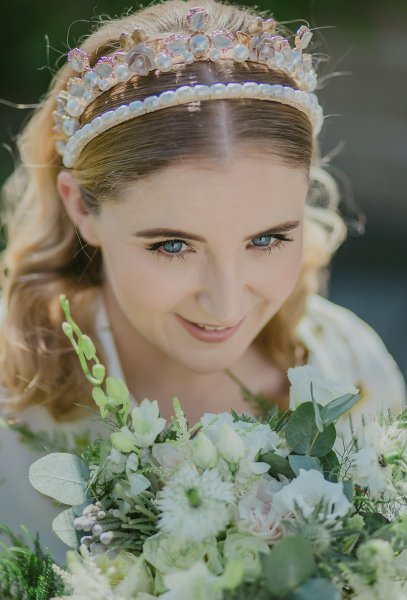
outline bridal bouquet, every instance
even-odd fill
[[[66,317],[63,328],[78,355],[84,372],[93,386],[93,398],[106,425],[106,437],[90,444],[81,455],[58,452],[39,459],[30,468],[30,481],[37,490],[68,506],[53,522],[53,530],[69,547],[66,570],[53,566],[65,589],[57,596],[73,600],[151,600],[158,597],[164,600],[272,600],[407,599],[407,479],[406,474],[407,412],[396,419],[385,414],[367,423],[349,443],[338,444],[335,423],[360,398],[353,386],[348,394],[309,366],[290,369],[289,376],[297,409],[288,412],[272,409],[262,421],[248,414],[206,414],[190,428],[178,400],[173,398],[174,416],[170,423],[160,417],[157,402],[144,399],[135,407],[130,406],[128,389],[122,381],[108,376],[89,337],[83,334],[72,319],[67,298],[60,297]]]

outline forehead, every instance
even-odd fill
[[[152,221],[162,221],[162,224],[199,223],[210,219],[213,223],[225,220],[247,220],[251,223],[258,218],[269,216],[283,219],[298,218],[298,213],[303,207],[308,187],[308,173],[305,168],[296,168],[283,165],[269,157],[255,157],[251,156],[233,160],[226,166],[205,162],[191,161],[173,165],[157,172],[141,181],[127,184],[122,193],[120,202],[115,206],[115,210],[123,215],[133,215],[139,222]]]

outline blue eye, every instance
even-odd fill
[[[170,260],[174,258],[185,259],[185,254],[190,253],[185,250],[181,251],[183,244],[188,248],[191,248],[190,244],[181,240],[173,239],[152,244],[146,249],[156,254],[157,258],[161,256]],[[252,239],[253,247],[259,252],[263,254],[269,254],[275,249],[282,248],[286,242],[294,241],[282,234],[266,234]],[[254,241],[259,239],[260,243]]]
[[[258,246],[268,246],[270,242],[271,238],[273,238],[273,236],[271,235],[265,235],[254,238],[253,239],[254,246],[255,245]],[[256,244],[254,241],[255,240],[260,240],[260,244]]]
[[[161,247],[167,252],[171,254],[177,254],[181,249],[184,242],[177,240],[169,240],[164,243]]]

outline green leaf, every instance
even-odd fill
[[[288,444],[292,451],[298,454],[321,457],[326,455],[332,448],[335,442],[336,436],[335,426],[332,424],[328,425],[321,433],[318,429],[315,420],[315,414],[312,402],[307,402],[300,405],[293,413],[285,429],[285,436]]]
[[[346,412],[353,407],[360,398],[361,397],[359,393],[357,394],[348,393],[333,400],[321,409],[321,416],[322,420],[326,426],[336,421]]]
[[[316,565],[313,556],[312,550],[308,542],[303,538],[299,536],[291,536],[284,539],[267,555],[261,555],[262,571],[264,575],[266,588],[272,594],[278,597],[283,597],[292,592],[300,585],[312,576],[316,569]]]
[[[331,482],[336,483],[338,480],[338,475],[340,468],[340,463],[336,454],[334,450],[331,450],[328,454],[320,458],[320,461],[322,466],[324,478]]]
[[[79,546],[77,533],[74,527],[74,522],[75,514],[72,508],[70,508],[65,510],[58,514],[55,518],[52,523],[52,529],[57,536],[68,546],[72,548],[76,548]]]
[[[307,581],[297,590],[289,596],[287,600],[340,600],[341,596],[340,592],[336,586],[330,581],[324,578],[312,578]]]
[[[260,462],[264,462],[270,465],[269,474],[273,477],[278,478],[279,473],[290,479],[293,479],[295,475],[287,459],[280,456],[271,452],[267,452],[260,455],[259,460]]]
[[[289,455],[288,459],[290,466],[294,472],[297,477],[301,468],[307,471],[314,469],[322,472],[321,462],[317,458],[308,456],[296,455]]]
[[[385,526],[389,524],[389,520],[380,513],[372,512],[358,512],[363,518],[365,522],[365,526],[366,532],[370,535],[381,529]]]
[[[344,480],[342,481],[343,485],[343,492],[349,501],[349,502],[353,503],[353,496],[354,488],[353,481],[349,479],[350,480]]]
[[[89,475],[88,467],[78,456],[66,453],[53,453],[39,459],[30,466],[29,473],[29,480],[33,487],[38,491],[60,502],[70,505],[75,505],[84,503],[87,497],[86,492],[87,485],[86,480]]]

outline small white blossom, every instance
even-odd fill
[[[156,504],[162,512],[158,525],[165,533],[176,536],[181,539],[199,542],[206,538],[217,534],[227,526],[229,519],[229,512],[228,505],[236,501],[232,483],[223,481],[216,469],[209,470],[199,473],[195,465],[187,463],[182,465],[175,475],[170,478],[162,490],[157,493]]]
[[[391,435],[376,421],[371,421],[362,428],[360,436],[360,440],[361,448],[353,455],[352,475],[353,481],[361,486],[368,487],[372,497],[376,498],[382,496],[385,498],[391,498],[396,495],[396,491],[394,487],[392,477],[393,465],[384,463],[384,455],[390,453],[401,451],[398,441]]]
[[[166,423],[166,419],[159,417],[159,410],[157,400],[151,401],[144,397],[140,405],[134,408],[131,413],[133,434],[135,439],[135,443],[137,447],[147,447],[152,445],[155,441],[160,432],[164,429]]]
[[[153,592],[153,578],[143,559],[126,552],[122,552],[114,559],[109,559],[104,555],[96,557],[92,557],[83,545],[79,554],[72,552],[67,553],[67,572],[56,566],[54,568],[55,572],[60,575],[70,592],[68,596],[59,597],[51,600],[127,600],[131,598],[136,598],[138,594]]]
[[[221,600],[223,595],[221,591],[216,589],[217,577],[211,573],[206,565],[203,561],[198,561],[187,570],[182,571],[178,571],[164,575],[164,583],[167,587],[168,591],[159,596],[162,600]]]
[[[299,475],[274,495],[274,509],[283,516],[291,513],[295,513],[297,505],[305,518],[309,518],[320,502],[322,505],[321,510],[318,516],[319,520],[325,520],[330,521],[346,515],[353,506],[348,500],[343,492],[343,484],[330,482],[324,479],[322,474],[318,471],[313,469],[308,471],[300,468]]]

